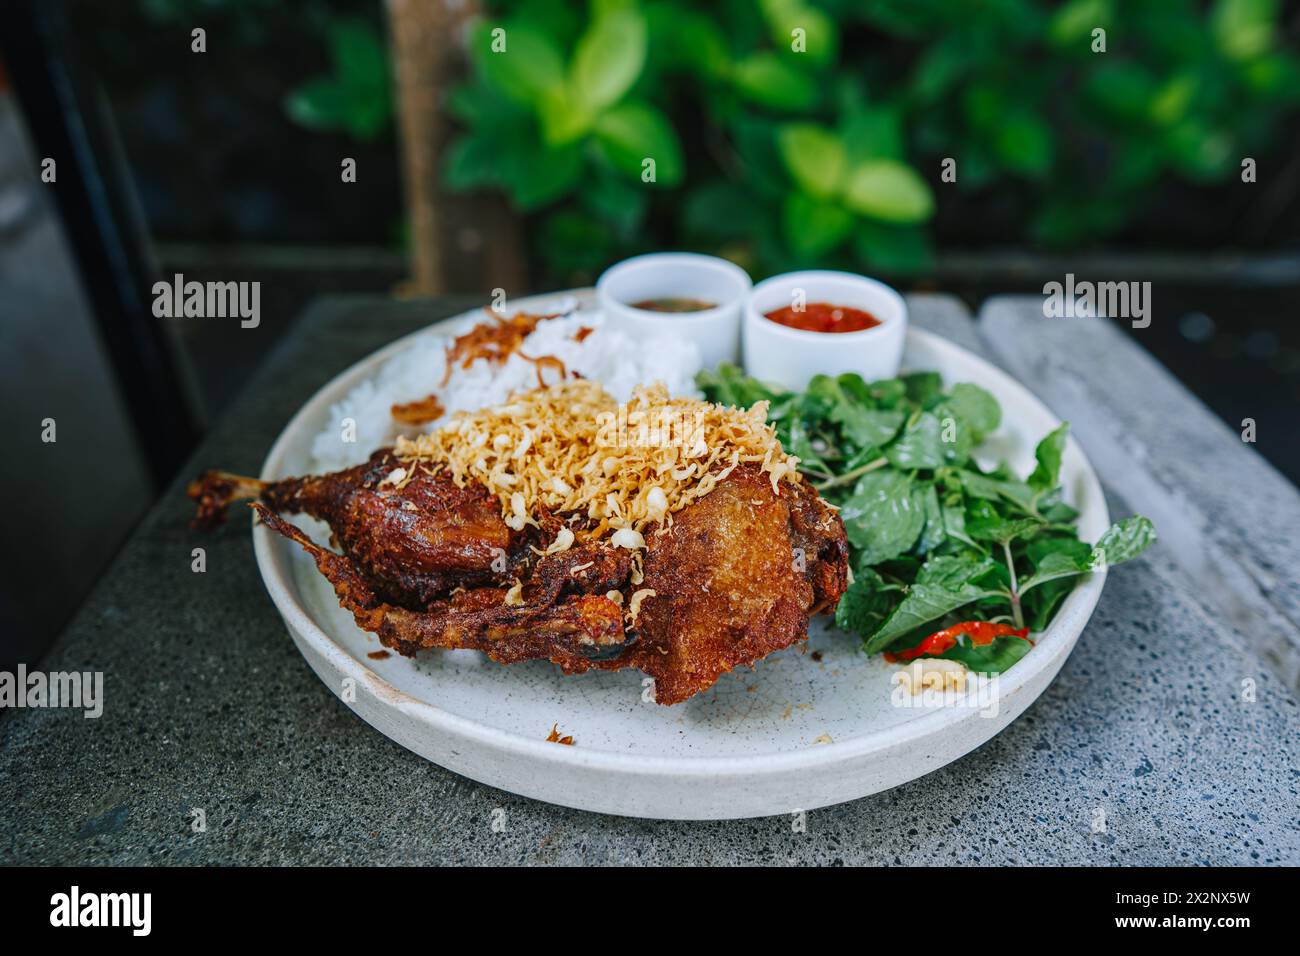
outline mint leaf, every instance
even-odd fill
[[[965,510],[958,504],[944,503],[942,507],[943,521],[946,534],[953,539],[972,546],[976,546],[976,542],[969,535],[966,529]]]
[[[704,369],[696,375],[696,384],[711,402],[731,407],[747,409],[757,402],[764,400],[772,401],[792,394],[779,387],[769,386],[746,374],[738,366],[723,362],[714,370]]]
[[[827,471],[828,467],[820,455],[813,446],[808,430],[801,417],[796,415],[790,421],[788,427],[788,443],[782,442],[787,452],[799,458],[801,466],[808,465],[822,471]]]
[[[940,437],[944,447],[943,451],[948,464],[961,465],[967,462],[973,449],[978,442],[976,433],[967,420],[952,404],[950,399],[945,398],[933,406],[932,413],[940,422]]]

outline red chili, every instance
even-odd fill
[[[884,658],[890,663],[910,660],[925,655],[938,656],[955,645],[959,636],[964,635],[969,637],[973,645],[980,646],[990,644],[995,638],[1003,636],[1013,636],[1028,640],[1028,628],[1015,628],[1008,624],[974,621],[959,623],[929,635],[913,648],[895,652],[885,651]]]

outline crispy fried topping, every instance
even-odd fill
[[[518,352],[525,338],[533,332],[541,321],[555,318],[560,314],[537,315],[520,312],[506,319],[489,308],[485,310],[493,321],[480,323],[455,339],[446,352],[446,368],[441,386],[447,385],[454,367],[458,362],[462,369],[468,369],[477,359],[485,359],[497,366],[504,365],[511,355]],[[545,384],[542,380],[541,363],[548,361],[559,365],[564,378],[563,364],[553,357],[527,358],[538,365],[539,386]]]
[[[505,522],[517,531],[550,515],[581,515],[573,531],[580,542],[611,537],[612,543],[636,549],[644,546],[643,532],[651,525],[672,521],[672,515],[709,492],[741,463],[757,463],[779,495],[779,481],[798,482],[797,459],[784,453],[772,427],[765,423],[766,402],[747,410],[726,408],[695,399],[671,399],[663,385],[638,388],[629,404],[621,406],[595,382],[580,380],[563,382],[512,397],[506,405],[455,415],[433,434],[398,440],[396,454],[405,459],[427,459],[447,466],[458,486],[476,480],[499,497]]]
[[[416,426],[426,424],[435,420],[442,416],[445,410],[443,405],[436,395],[431,394],[423,398],[410,402],[391,405],[391,414],[392,418],[402,424]]]
[[[574,738],[570,735],[566,735],[562,736],[558,730],[558,724],[553,724],[550,734],[547,736],[546,741],[571,746],[575,743]]]

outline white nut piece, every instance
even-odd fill
[[[635,591],[630,598],[625,616],[629,623],[635,623],[639,614],[642,601],[646,598],[656,596],[656,590],[647,588]]]
[[[562,552],[567,550],[573,545],[575,538],[573,531],[565,525],[559,531],[555,539],[546,549],[544,553],[548,555]]]
[[[915,696],[927,688],[939,691],[950,689],[959,693],[964,692],[966,685],[966,669],[960,662],[935,658],[918,658],[896,673],[898,683]]]
[[[650,488],[646,498],[646,506],[650,518],[654,520],[661,520],[666,513],[668,508],[668,500],[663,490],[657,486]]]
[[[634,529],[625,527],[616,530],[610,538],[612,546],[635,550],[645,548],[645,541],[643,535]]]

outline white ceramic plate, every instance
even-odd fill
[[[380,648],[376,638],[358,629],[301,549],[260,525],[254,529],[255,551],[264,581],[297,646],[324,683],[381,733],[450,770],[513,793],[586,810],[650,818],[717,819],[783,814],[847,801],[910,781],[973,750],[1015,719],[1050,683],[1069,654],[1101,595],[1104,572],[1082,580],[1030,653],[999,679],[995,697],[935,707],[900,707],[891,702],[893,667],[862,654],[857,640],[814,621],[808,643],[768,656],[756,668],[725,675],[714,688],[672,708],[642,701],[641,673],[633,670],[565,677],[548,661],[500,666],[471,651],[433,651],[415,661],[397,656],[375,661],[366,655]],[[971,381],[989,390],[1003,406],[1004,425],[986,446],[992,458],[1004,457],[1024,473],[1031,468],[1034,443],[1060,422],[1031,393],[992,365],[938,336],[911,328],[904,356],[905,370],[937,369],[948,382]],[[261,478],[271,480],[311,470],[310,442],[328,421],[329,407],[411,340],[407,336],[352,367],[321,389],[290,422],[268,455]],[[1063,457],[1062,478],[1068,500],[1080,510],[1079,529],[1083,540],[1096,541],[1110,523],[1097,476],[1073,439]],[[545,741],[554,724],[576,740],[573,747]],[[538,308],[549,296],[514,302],[519,309]]]

